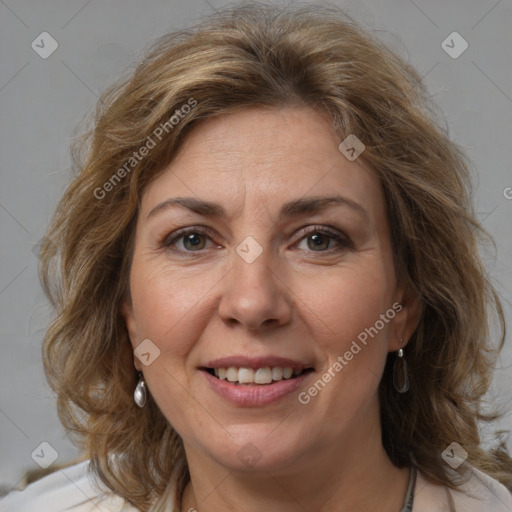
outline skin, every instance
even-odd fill
[[[305,511],[364,511],[397,512],[403,503],[410,471],[394,467],[382,447],[378,391],[387,353],[405,346],[416,325],[419,310],[415,301],[406,302],[405,291],[396,281],[384,197],[377,176],[361,157],[351,162],[337,150],[340,140],[324,117],[307,107],[284,107],[280,109],[250,109],[204,121],[189,134],[173,162],[144,189],[137,223],[130,279],[131,302],[124,305],[123,312],[133,348],[148,338],[161,350],[159,356],[147,367],[135,356],[134,366],[143,373],[150,394],[183,440],[191,476],[180,510]],[[255,407],[240,407],[215,394],[198,368],[211,359],[233,355],[278,355],[310,363],[315,370],[299,391],[307,390],[350,346],[359,334],[378,320],[396,301],[403,308],[306,406],[300,403],[295,392],[271,404]],[[333,205],[323,211],[278,219],[280,205],[297,198],[337,194],[359,204],[367,214],[345,205]],[[149,212],[165,199],[187,196],[221,203],[228,215],[221,219],[204,217],[178,205],[162,209],[148,218]],[[250,265],[236,253],[236,247],[249,235],[264,249],[261,255]],[[179,228],[208,226],[213,235],[196,235],[195,245],[181,238],[168,248],[165,244]],[[250,468],[236,454],[250,442],[256,447],[261,458]],[[315,227],[331,226],[348,242],[344,246],[325,234],[314,244]],[[308,226],[311,233],[298,232]]]

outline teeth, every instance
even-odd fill
[[[254,372],[252,369],[246,368],[240,368],[238,371],[238,381],[242,384],[249,383],[253,383],[254,381]]]
[[[238,381],[238,371],[237,369],[233,367],[228,367],[226,373],[226,377],[229,382],[234,382]]]
[[[254,373],[254,382],[257,384],[268,384],[272,382],[272,372],[271,368],[267,367],[256,370]]]
[[[265,367],[254,370],[250,368],[243,368],[229,367],[227,368],[215,368],[214,371],[215,376],[221,380],[225,380],[242,385],[247,384],[268,384],[285,379],[290,379],[291,377],[300,375],[303,371],[289,367]]]
[[[281,367],[275,367],[273,368],[272,369],[272,380],[279,381],[283,379],[283,368]]]

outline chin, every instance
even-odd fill
[[[220,449],[216,446],[206,450],[216,462],[231,471],[244,472],[261,472],[285,470],[292,466],[305,449],[304,439],[308,437],[305,433],[295,441],[288,435],[285,440],[281,439],[271,439],[271,433],[275,426],[263,428],[261,424],[250,428],[251,435],[236,435],[227,439]]]

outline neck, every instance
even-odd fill
[[[187,450],[187,458],[191,479],[185,490],[182,501],[181,512],[192,510],[213,512],[231,510],[241,510],[252,512],[263,510],[285,512],[302,512],[306,510],[314,510],[319,512],[364,510],[370,512],[398,512],[402,507],[406,493],[410,470],[406,468],[396,468],[391,462],[382,446],[380,422],[376,421],[371,428],[356,428],[335,446],[331,444],[320,449],[316,447],[289,466],[280,469],[245,472],[226,469],[211,459],[205,458],[193,450]]]

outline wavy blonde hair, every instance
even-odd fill
[[[47,377],[57,395],[60,419],[85,451],[97,476],[114,492],[145,512],[164,494],[173,470],[178,474],[178,503],[189,477],[182,440],[151,399],[142,411],[133,403],[132,392],[137,381],[132,350],[119,309],[129,295],[128,281],[135,223],[143,187],[171,161],[186,134],[201,120],[250,107],[269,108],[301,104],[327,114],[340,138],[353,133],[367,145],[363,156],[379,177],[386,198],[397,275],[421,301],[420,321],[406,348],[411,383],[409,392],[398,396],[392,385],[390,353],[379,389],[383,445],[395,466],[410,465],[409,453],[426,478],[454,489],[460,483],[448,470],[440,454],[454,439],[467,450],[469,463],[512,488],[512,463],[503,443],[489,452],[482,448],[477,421],[493,421],[499,414],[483,412],[483,397],[491,382],[493,366],[506,336],[501,304],[478,255],[478,244],[486,235],[474,216],[471,200],[470,163],[436,118],[436,111],[416,70],[337,8],[301,5],[284,7],[253,3],[219,11],[191,29],[162,36],[147,53],[131,76],[118,82],[102,95],[90,130],[73,149],[76,174],[59,204],[42,247],[40,273],[42,284],[57,313],[44,338],[44,361]],[[192,99],[198,103],[158,141],[155,130]],[[134,164],[130,159],[151,136],[156,146]],[[111,179],[128,161],[133,163],[118,181]],[[490,326],[495,320],[499,328],[494,349]]]

